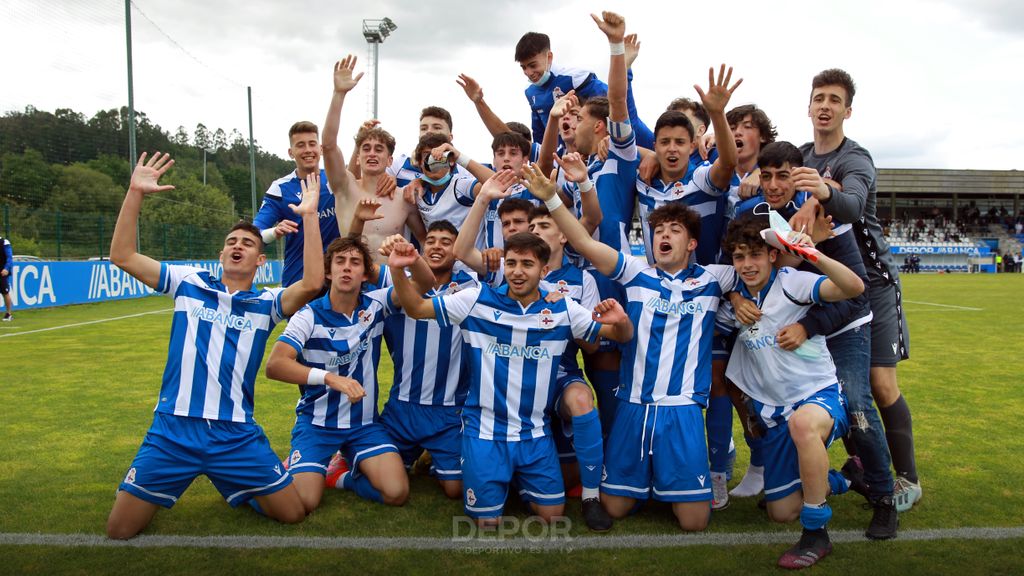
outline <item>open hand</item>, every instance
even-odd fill
[[[153,157],[146,161],[147,154],[143,151],[132,174],[129,188],[145,194],[167,191],[176,188],[172,185],[159,185],[159,178],[175,164],[168,154],[155,153]]]
[[[472,102],[477,103],[482,102],[484,95],[482,89],[477,81],[471,77],[465,74],[460,74],[456,81],[459,86],[462,87],[466,95]]]
[[[301,201],[299,205],[289,204],[289,206],[298,216],[315,215],[318,213],[320,188],[319,171],[313,171],[308,174],[305,179],[300,179],[301,193]]]
[[[335,92],[347,93],[355,87],[363,76],[362,72],[353,77],[353,71],[358,57],[350,54],[340,61],[336,62],[333,76]]]
[[[532,195],[545,202],[555,196],[557,187],[555,183],[557,173],[555,169],[551,170],[550,177],[545,177],[536,163],[523,166],[523,182],[530,191]]]
[[[554,153],[553,156],[556,164],[560,164],[564,175],[567,180],[577,183],[583,183],[589,176],[587,167],[579,153],[573,152],[564,154],[560,159]]]
[[[713,67],[709,69],[709,87],[706,94],[699,85],[694,85],[694,87],[700,97],[703,104],[709,115],[712,114],[724,113],[726,107],[733,93],[743,81],[742,79],[737,80],[731,87],[729,86],[733,71],[732,66],[726,69],[726,65],[722,64],[719,71],[718,80],[715,79]]]

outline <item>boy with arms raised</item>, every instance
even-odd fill
[[[301,182],[302,204],[290,208],[302,218],[304,276],[287,288],[252,289],[257,268],[266,261],[259,228],[240,222],[229,232],[219,258],[224,271],[219,279],[202,269],[161,263],[136,252],[136,226],[144,196],[174,188],[158,181],[174,162],[159,152],[148,161],[143,153],[136,167],[112,237],[110,261],[154,290],[174,295],[175,305],[167,362],[153,423],[119,489],[107,523],[107,536],[119,539],[131,538],[147,526],[160,506],[171,508],[197,475],[206,474],[232,507],[248,503],[269,517],[288,524],[303,521],[305,510],[290,476],[272,450],[262,428],[253,420],[254,384],[268,338],[276,323],[300,309],[321,290],[323,282],[323,258],[317,212],[320,186],[315,170]]]
[[[405,277],[402,268],[415,260],[415,250],[398,246],[389,259],[397,294],[409,317],[436,318],[442,326],[460,324],[469,355],[470,390],[463,413],[464,433],[462,443],[464,498],[465,512],[483,526],[499,522],[511,478],[517,478],[523,498],[532,503],[534,512],[548,523],[564,511],[564,490],[556,452],[551,436],[548,415],[560,390],[556,372],[571,340],[594,342],[599,334],[622,342],[632,338],[632,328],[618,303],[609,300],[600,303],[592,313],[568,297],[549,303],[538,285],[546,272],[550,249],[544,241],[526,232],[508,237],[505,247],[505,274],[509,284],[499,291],[485,285],[429,300],[422,299]]]
[[[780,344],[781,330],[804,315],[811,304],[855,298],[863,292],[864,284],[854,271],[818,252],[815,264],[827,277],[786,267],[776,269],[774,265],[779,251],[768,246],[762,236],[768,219],[748,217],[732,222],[723,247],[731,253],[735,270],[741,281],[738,293],[757,304],[761,311],[760,320],[750,325],[741,325],[727,371],[727,377],[752,399],[753,414],[763,435],[762,447],[765,457],[765,494],[769,517],[775,522],[791,522],[799,517],[804,531],[798,543],[779,558],[778,564],[783,568],[797,569],[812,565],[832,551],[826,525],[832,513],[825,499],[830,490],[835,494],[846,492],[849,483],[837,472],[829,470],[828,445],[845,432],[848,425],[844,395],[822,336],[815,336],[816,353],[801,353],[784,349]],[[790,242],[813,248],[809,237],[791,232]]]

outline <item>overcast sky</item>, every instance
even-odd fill
[[[361,19],[391,17],[399,27],[381,47],[379,117],[406,153],[415,146],[419,109],[441,104],[453,113],[456,146],[477,159],[488,159],[490,138],[455,79],[460,72],[474,76],[483,86],[486,100],[502,119],[529,122],[529,109],[522,92],[528,83],[513,58],[515,41],[528,30],[550,34],[556,64],[592,70],[607,80],[608,52],[606,40],[587,13],[608,8],[626,16],[628,32],[638,32],[643,45],[634,69],[634,90],[641,115],[650,126],[674,96],[696,97],[692,84],[707,82],[707,67],[725,62],[745,79],[729,106],[754,102],[768,112],[783,139],[799,144],[812,138],[806,106],[812,77],[823,68],[840,67],[853,74],[858,90],[845,133],[872,151],[877,167],[1013,169],[1024,165],[1024,133],[1019,110],[1024,92],[1024,3],[1007,0],[970,0],[825,2],[804,0],[691,2],[591,2],[409,0],[273,2],[266,0],[136,0],[132,10],[136,108],[170,132],[183,124],[191,134],[198,122],[248,135],[245,86],[253,86],[255,137],[264,149],[286,157],[288,126],[304,118],[322,125],[330,95],[332,63],[349,52],[360,56],[358,70],[367,70],[367,45],[361,34]],[[0,8],[0,113],[33,105],[45,111],[67,106],[87,115],[127,103],[123,1],[116,0],[5,0]],[[373,78],[368,74],[346,101],[341,130],[346,140],[370,113],[368,96]]]

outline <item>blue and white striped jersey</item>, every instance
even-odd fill
[[[468,370],[463,369],[463,341],[462,332],[458,326],[441,326],[436,320],[418,320],[410,318],[400,310],[386,319],[384,327],[384,337],[394,362],[394,376],[389,398],[422,405],[453,406],[463,405],[468,392],[469,380]],[[450,282],[440,289],[433,289],[424,296],[430,298],[455,294],[463,290],[479,286],[479,282],[471,272],[456,269],[452,274]]]
[[[727,370],[727,377],[749,396],[764,404],[784,406],[796,403],[827,387],[837,383],[835,367],[822,335],[813,336],[797,351],[787,351],[778,346],[776,336],[782,328],[796,322],[806,314],[812,304],[821,304],[820,287],[826,276],[784,267],[773,271],[768,283],[758,294],[752,295],[741,281],[738,287],[739,294],[757,303],[762,313],[761,319],[750,326],[733,321],[739,330]]]
[[[684,203],[701,216],[701,231],[697,247],[694,253],[697,263],[701,265],[714,264],[718,262],[727,210],[727,189],[716,188],[710,179],[711,163],[704,163],[694,171],[691,178],[667,183],[654,178],[650,186],[637,177],[635,182],[643,237],[648,263],[654,264],[652,244],[653,230],[649,223],[649,216],[656,208],[670,203],[679,202]]]
[[[673,405],[698,404],[706,407],[711,381],[712,341],[716,314],[722,295],[733,289],[737,282],[733,266],[714,265],[702,266],[693,263],[673,276],[637,258],[621,253],[616,268],[610,277],[624,286],[627,296],[626,311],[634,325],[635,337],[628,343],[623,345],[617,398],[631,403]]]
[[[293,347],[298,355],[297,360],[303,365],[354,379],[362,385],[366,395],[354,404],[350,403],[347,396],[324,385],[315,386],[299,385],[301,396],[296,407],[296,413],[311,418],[312,424],[325,428],[350,429],[378,420],[377,400],[378,394],[377,372],[380,356],[380,343],[384,328],[385,317],[395,312],[391,299],[391,288],[361,293],[357,306],[350,317],[331,308],[329,294],[315,300],[295,314],[278,340]]]
[[[504,248],[504,241],[500,218],[498,214],[498,210],[504,201],[513,198],[525,199],[537,206],[543,204],[540,200],[531,194],[529,190],[521,184],[517,183],[510,187],[510,196],[492,201],[489,205],[483,221],[482,242],[477,243],[479,249],[494,248]]]
[[[434,297],[433,304],[438,323],[443,326],[459,324],[467,347],[463,351],[470,374],[470,388],[463,412],[464,432],[480,439],[512,442],[550,435],[548,415],[560,390],[557,385],[558,365],[572,339],[596,341],[600,329],[587,310],[568,297],[551,304],[545,301],[543,291],[540,299],[524,308],[517,301],[485,284],[448,296]]]
[[[252,223],[262,230],[271,228],[283,220],[291,220],[299,226],[298,232],[286,235],[284,239],[285,245],[282,284],[285,288],[299,281],[303,274],[303,256],[304,236],[301,218],[290,209],[289,204],[298,205],[301,201],[301,182],[294,170],[292,173],[272,182],[265,194],[260,208]],[[326,172],[321,168],[320,173],[321,185],[318,212],[321,236],[324,249],[340,235],[335,212],[335,201],[327,179]]]
[[[424,226],[428,229],[435,221],[446,220],[458,228],[462,225],[474,201],[473,189],[477,182],[474,177],[453,176],[444,189],[438,192],[433,192],[428,185],[424,184],[423,195],[418,199],[417,204]]]
[[[167,358],[159,400],[154,411],[181,416],[236,422],[253,422],[254,383],[262,362],[267,340],[276,323],[283,319],[280,299],[284,288],[266,288],[259,291],[239,291],[231,294],[225,285],[202,269],[162,263],[158,291],[174,296],[174,310]]]
[[[588,169],[594,182],[603,216],[594,238],[619,251],[630,251],[627,232],[632,225],[637,175],[640,159],[637,151],[635,135],[628,122],[609,123],[610,144],[606,161],[594,160]]]

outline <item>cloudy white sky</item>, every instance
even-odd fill
[[[860,2],[723,0],[711,3],[674,2],[488,1],[412,0],[272,2],[268,0],[134,0],[135,107],[169,131],[183,124],[191,133],[198,122],[247,134],[245,86],[253,86],[255,137],[264,148],[285,157],[288,126],[298,118],[322,123],[330,96],[332,63],[349,52],[360,55],[359,70],[367,69],[367,46],[361,34],[361,19],[391,17],[400,27],[381,47],[380,118],[404,152],[414,147],[419,109],[438,104],[453,112],[456,146],[477,158],[488,158],[490,138],[454,78],[464,72],[481,82],[488,103],[505,120],[529,121],[529,109],[522,93],[527,83],[513,58],[514,44],[526,30],[551,34],[556,63],[592,70],[607,79],[607,44],[587,13],[607,8],[625,15],[628,31],[639,33],[643,48],[634,69],[634,89],[642,117],[651,125],[671,98],[695,95],[692,84],[707,81],[707,66],[728,62],[744,80],[731,104],[758,103],[779,127],[780,138],[799,144],[812,137],[806,107],[811,77],[823,68],[844,67],[859,85],[847,134],[871,150],[879,167],[1014,169],[1024,164],[1024,132],[1018,111],[1024,89],[1024,4],[1010,0],[864,0]],[[120,0],[5,0],[0,8],[0,112],[32,106],[47,111],[66,106],[86,114],[126,104],[124,5]],[[372,80],[368,75],[348,98],[342,119],[343,134],[351,134],[369,114],[368,95]]]

